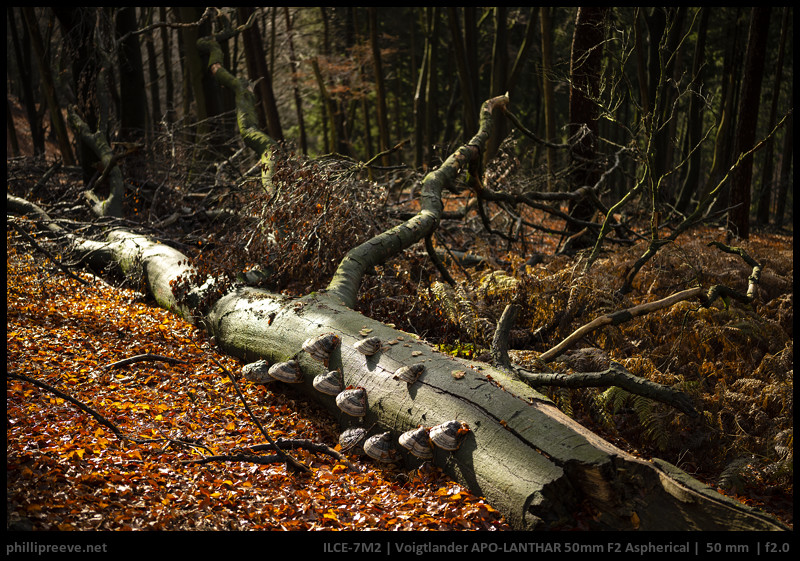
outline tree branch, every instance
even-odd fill
[[[188,364],[186,361],[179,359],[148,353],[149,354],[142,354],[120,360],[105,366],[104,369],[111,369],[124,366],[138,362],[151,361],[156,361],[167,362],[173,364]]]
[[[365,272],[428,236],[438,225],[443,208],[441,197],[442,191],[453,183],[458,174],[472,162],[479,158],[482,148],[491,134],[495,109],[503,107],[508,103],[508,97],[504,95],[489,100],[484,103],[481,110],[481,123],[479,131],[470,142],[464,145],[449,157],[438,169],[431,172],[423,179],[421,197],[421,211],[406,222],[376,236],[348,252],[342,261],[327,288],[328,292],[336,296],[348,307],[352,308],[356,304],[358,288]]]
[[[590,372],[566,374],[562,373],[532,372],[518,368],[513,369],[519,378],[532,387],[551,386],[570,388],[601,387],[617,386],[631,393],[652,399],[672,406],[691,417],[696,417],[698,414],[689,396],[668,386],[664,386],[632,374],[620,364],[612,361],[608,369],[600,372]]]

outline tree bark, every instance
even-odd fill
[[[552,67],[552,27],[550,13],[550,7],[542,6],[540,12],[542,63],[542,83],[545,124],[545,139],[549,142],[555,142],[555,113],[553,84],[551,79]],[[556,163],[556,153],[554,148],[548,146],[546,150],[547,180],[548,191],[553,191],[553,179]]]
[[[127,142],[140,142],[144,137],[146,126],[146,116],[147,112],[143,63],[138,35],[132,33],[137,29],[136,13],[133,7],[117,8],[116,17],[116,32],[118,37],[123,37],[117,52],[119,69],[120,87],[120,140]]]
[[[601,175],[601,170],[595,161],[597,145],[598,123],[598,107],[596,101],[599,90],[603,43],[605,36],[604,20],[607,8],[601,7],[580,7],[577,12],[571,52],[570,69],[569,137],[576,135],[585,127],[587,132],[573,147],[571,151],[575,168],[571,179],[573,190],[583,186],[595,186]],[[590,220],[594,212],[594,206],[586,200],[570,204],[570,215],[579,220]],[[575,232],[575,227],[567,226],[571,232]]]
[[[7,7],[7,16],[10,23],[9,28],[17,67],[23,95],[22,100],[24,104],[33,146],[33,156],[43,155],[45,151],[45,139],[41,116],[37,113],[34,92],[34,86],[31,72],[25,72],[21,70],[31,66],[30,40],[19,41],[18,26],[13,7]],[[24,39],[29,36],[26,26],[23,25]]]
[[[65,165],[70,166],[75,163],[66,127],[57,98],[55,86],[48,62],[42,37],[33,7],[23,7],[22,11],[24,22],[30,34],[42,80],[42,88],[53,126],[55,130],[60,152]]]
[[[252,26],[242,31],[246,62],[250,80],[256,83],[255,89],[261,101],[261,110],[263,114],[267,132],[271,138],[277,141],[283,141],[282,128],[272,86],[272,76],[266,62],[266,57],[260,32],[256,26]],[[255,10],[251,7],[238,7],[241,23],[243,24],[251,17]]]
[[[781,159],[781,163],[777,196],[777,201],[775,219],[775,225],[782,226],[786,209],[786,203],[788,190],[792,180],[793,138],[793,124],[787,128],[785,133]]]
[[[691,88],[694,92],[690,100],[688,114],[686,147],[689,154],[687,161],[687,169],[676,207],[679,212],[684,213],[688,208],[692,195],[699,191],[699,184],[701,161],[700,145],[703,134],[703,122],[702,117],[705,101],[699,94],[704,88],[703,76],[705,64],[705,43],[710,12],[712,7],[700,7],[701,13],[693,61]]]
[[[752,7],[747,50],[745,60],[745,70],[738,112],[738,123],[734,145],[734,158],[745,152],[754,145],[764,63],[770,11],[770,6]],[[749,239],[750,221],[751,191],[753,156],[749,155],[734,172],[731,178],[729,206],[727,227],[729,234],[745,239]]]
[[[769,223],[770,209],[770,203],[773,190],[773,147],[776,140],[770,139],[765,148],[760,186],[760,193],[757,199],[756,219],[758,224],[765,225]],[[783,80],[783,63],[787,33],[789,25],[789,15],[790,9],[787,5],[784,9],[781,27],[781,34],[773,84],[772,98],[768,120],[768,127],[772,128],[776,122],[778,101]]]
[[[378,152],[383,153],[389,149],[389,130],[387,113],[386,96],[380,50],[378,42],[378,30],[377,11],[375,7],[368,7],[369,33],[369,41],[371,49],[374,66],[374,70],[376,94],[376,111],[378,127],[378,139],[379,141]],[[385,166],[389,165],[388,154],[382,157],[382,164]]]
[[[460,25],[457,6],[447,7],[448,13],[448,21],[450,29],[452,43],[463,104],[463,126],[465,137],[473,136],[478,128],[476,117],[478,113],[476,106],[475,97],[472,87],[472,82],[470,77],[471,67],[466,55],[466,49]]]
[[[165,95],[165,110],[164,117],[167,123],[173,122],[175,118],[174,93],[174,85],[172,71],[172,49],[171,30],[165,25],[160,28],[161,43],[164,67]],[[166,7],[162,6],[158,8],[161,22],[166,22]],[[155,116],[160,119],[161,116]]]
[[[304,116],[302,106],[302,99],[297,78],[299,67],[295,53],[293,38],[292,22],[288,7],[284,7],[284,14],[286,22],[287,36],[287,45],[289,50],[290,64],[292,76],[292,87],[298,123],[300,142],[300,147],[303,154],[308,154],[308,147]]]

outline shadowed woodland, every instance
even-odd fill
[[[743,510],[736,529],[793,528],[793,9],[786,7],[528,8],[87,8],[67,7],[7,8],[7,527],[16,530],[224,529],[550,530],[661,529],[635,503],[621,461],[656,465],[712,503]],[[481,466],[481,453],[492,429],[471,420],[467,448],[422,461],[396,445],[384,464],[339,440],[346,427],[397,435],[428,418],[416,413],[463,380],[479,380],[529,404],[545,403],[544,414],[596,445],[613,460],[563,456],[535,439],[525,454],[553,462],[547,481],[520,509]],[[350,340],[388,332],[374,370],[436,354],[454,366],[426,357],[423,377],[400,390],[368,386],[369,412],[358,423],[312,389],[313,369],[298,350],[315,326],[350,314],[336,330],[343,346],[329,360],[349,386]],[[298,360],[308,383],[253,380],[242,366]],[[719,514],[676,514],[668,499],[662,508],[672,528],[717,529]],[[496,417],[497,431],[524,434],[510,410]],[[307,332],[293,333],[282,321],[308,321]],[[234,327],[225,322],[245,308],[255,311]],[[273,324],[287,343],[261,339]],[[459,398],[483,411],[491,409],[471,394]],[[442,410],[466,416],[463,406],[440,402]]]

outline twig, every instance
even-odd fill
[[[149,443],[167,441],[172,439],[165,438],[151,439],[142,439],[133,437],[126,435],[112,422],[89,406],[77,399],[48,384],[22,374],[7,372],[7,378],[15,379],[25,381],[43,389],[73,404],[83,411],[92,416],[96,421],[110,429],[118,438],[131,441],[137,443]]]
[[[231,381],[248,414],[256,425],[262,434],[267,440],[278,452],[280,456],[286,463],[287,467],[291,467],[304,472],[310,471],[308,467],[303,464],[284,452],[277,443],[269,434],[255,415],[250,408],[239,386],[231,372],[220,363],[214,356],[209,353],[208,355],[225,373]]]
[[[186,361],[179,359],[148,353],[149,354],[143,354],[123,359],[105,366],[102,368],[107,369],[117,368],[128,365],[133,363],[147,361],[154,361],[167,362],[173,364],[189,364]]]
[[[517,368],[514,372],[531,387],[544,386],[551,386],[575,388],[617,386],[631,393],[649,398],[672,406],[692,417],[696,417],[698,414],[689,396],[671,387],[659,384],[632,374],[620,364],[612,361],[608,369],[600,372],[591,372],[567,374],[563,373],[537,373]]]
[[[700,286],[676,293],[657,301],[644,303],[624,310],[620,310],[601,316],[582,326],[576,330],[560,343],[538,357],[545,362],[551,361],[566,351],[589,333],[605,325],[618,325],[639,316],[670,306],[678,302],[702,295],[703,290]]]
[[[360,165],[363,167],[367,167],[377,160],[398,150],[402,148],[406,144],[411,140],[405,139],[397,144],[393,147],[378,153],[370,159],[362,164]]]
[[[437,254],[433,245],[432,240],[433,232],[425,237],[424,241],[426,250],[432,262],[442,277],[449,285],[453,286],[455,285],[455,281]]]
[[[7,224],[11,224],[14,229],[24,237],[34,248],[42,253],[69,277],[85,285],[91,284],[88,281],[78,276],[73,273],[47,250],[38,244],[33,237],[32,237],[20,226],[11,220],[7,220]]]

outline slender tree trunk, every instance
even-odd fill
[[[378,39],[379,33],[377,15],[377,9],[369,6],[368,10],[370,45],[372,54],[375,77],[377,122],[378,126],[379,152],[386,152],[389,148],[389,129],[387,113],[386,95],[379,42]],[[382,156],[382,161],[383,165],[389,165],[389,154]]]
[[[775,214],[775,224],[780,227],[783,223],[786,210],[787,195],[789,188],[793,185],[792,174],[793,146],[793,123],[791,123],[786,128],[784,139],[783,149],[781,153],[781,164],[777,194],[777,198]]]
[[[30,7],[23,7],[22,12],[25,24],[30,34],[36,57],[42,83],[43,92],[55,131],[63,163],[68,166],[74,165],[75,163],[66,127],[57,98],[55,86],[48,61],[34,8]]]
[[[463,105],[463,126],[465,139],[477,132],[476,107],[476,101],[472,86],[471,73],[475,72],[474,61],[468,61],[466,54],[464,39],[459,21],[458,8],[450,5],[447,9],[451,38]]]
[[[24,41],[20,41],[17,21],[15,15],[15,8],[7,7],[8,18],[11,25],[9,25],[15,58],[19,72],[19,78],[22,86],[23,100],[32,140],[34,156],[44,155],[45,149],[45,140],[41,117],[36,110],[35,91],[32,72],[23,72],[22,69],[32,67],[30,48],[29,32],[23,21]]]
[[[149,121],[151,127],[156,130],[163,115],[161,105],[160,96],[159,77],[156,52],[153,35],[149,33],[145,35],[145,44],[147,52],[149,79],[150,82],[151,114]],[[147,20],[149,25],[153,23],[154,8],[146,8],[149,12]]]
[[[173,74],[172,59],[172,50],[171,31],[164,25],[160,30],[164,71],[165,97],[165,110],[164,117],[168,123],[172,122],[175,117],[175,100]],[[167,22],[166,8],[162,6],[159,9],[159,15],[161,22]]]
[[[757,118],[760,98],[770,13],[770,7],[752,7],[745,64],[744,77],[738,112],[738,123],[734,147],[736,157],[754,146],[755,140]],[[750,222],[751,188],[753,161],[752,153],[732,172],[727,227],[729,234],[744,239],[749,239]]]
[[[542,52],[542,74],[543,106],[545,125],[545,139],[549,142],[554,142],[556,134],[555,129],[555,116],[554,95],[552,79],[552,27],[550,11],[550,7],[542,6],[540,10],[540,17]],[[547,147],[546,152],[548,191],[553,191],[552,181],[556,163],[555,148]]]
[[[299,67],[294,47],[293,32],[293,28],[288,6],[283,8],[286,22],[287,34],[287,44],[289,51],[291,74],[292,87],[298,124],[301,150],[303,154],[308,154],[308,147],[307,136],[299,84],[297,78]]]
[[[524,37],[509,71],[506,86],[508,92],[513,92],[518,82],[528,58],[529,53],[535,42],[535,34],[537,27],[537,15],[539,10],[532,7],[529,13]]]
[[[509,67],[507,21],[507,8],[503,6],[497,6],[493,8],[495,27],[492,50],[492,64],[490,84],[490,98],[505,94],[508,90],[508,73]],[[502,140],[507,135],[507,125],[504,119],[501,119],[492,130],[492,135],[488,141],[484,156],[484,165],[494,158]]]
[[[658,113],[658,129],[655,133],[654,148],[655,177],[659,184],[658,199],[663,202],[673,201],[675,188],[674,181],[676,174],[670,173],[674,160],[674,155],[678,147],[672,142],[675,137],[679,119],[674,106],[677,95],[676,88],[670,84],[680,83],[681,56],[683,29],[687,7],[668,8],[665,44],[659,47],[661,76],[655,100]]]
[[[765,225],[769,223],[770,203],[773,186],[773,155],[774,139],[770,137],[765,148],[763,158],[763,166],[760,185],[760,193],[757,199],[756,219],[758,224]],[[777,116],[777,109],[782,82],[783,63],[787,31],[790,24],[789,15],[791,8],[786,6],[784,10],[778,54],[774,76],[772,98],[768,120],[768,130],[774,128]]]
[[[605,26],[604,22],[607,9],[602,7],[580,7],[577,11],[570,61],[569,136],[577,135],[583,131],[583,137],[572,146],[571,152],[573,168],[571,182],[573,190],[586,186],[593,186],[600,180],[601,170],[597,163],[598,109],[596,98],[599,94],[599,87]],[[588,199],[570,203],[570,215],[578,220],[589,221],[594,213],[594,207]],[[580,230],[579,226],[569,226],[574,231]]]
[[[425,131],[426,99],[425,92],[427,81],[428,63],[429,57],[428,52],[430,48],[430,41],[427,36],[427,21],[425,24],[426,37],[415,90],[413,111],[414,117],[414,135],[415,167],[419,169],[423,164],[426,152],[425,147]]]
[[[725,58],[723,64],[720,118],[717,128],[712,165],[701,196],[701,201],[718,184],[721,178],[725,175],[735,159],[730,140],[734,135],[734,118],[737,107],[738,97],[738,90],[736,86],[742,78],[741,69],[742,65],[741,56],[740,39],[741,31],[739,23],[740,6],[736,11],[734,16],[726,27],[726,36],[727,42]],[[712,212],[723,211],[728,202],[730,187],[730,182],[725,182],[712,207]]]
[[[260,106],[267,132],[270,137],[277,141],[283,140],[283,134],[272,85],[272,76],[266,62],[266,55],[264,51],[261,35],[257,26],[253,25],[242,33],[246,63],[250,80],[257,83],[255,89],[260,100]],[[245,23],[255,11],[252,7],[238,7],[241,23]]]
[[[480,84],[481,84],[478,65],[480,59],[478,55],[479,50],[478,45],[478,38],[479,34],[478,25],[477,6],[464,6],[464,40],[466,59],[471,67],[470,77],[472,82],[471,87],[477,111],[478,100],[488,97],[481,91]]]
[[[187,117],[190,113],[191,101],[194,101],[196,119],[198,123],[194,139],[187,139],[195,145],[194,160],[204,160],[200,147],[205,141],[210,128],[207,120],[209,116],[207,110],[203,80],[204,66],[197,48],[197,40],[201,35],[197,28],[193,26],[180,28],[181,37],[182,57],[184,64],[184,113]],[[183,23],[188,23],[198,20],[197,10],[185,7],[172,8],[179,16],[179,20]]]
[[[703,123],[702,118],[705,101],[700,95],[703,88],[703,74],[706,63],[705,58],[705,43],[710,12],[712,8],[707,6],[699,9],[702,11],[698,28],[693,63],[691,88],[694,93],[690,99],[687,124],[687,150],[692,152],[688,157],[686,174],[676,207],[678,211],[682,213],[686,211],[689,205],[691,196],[699,191],[700,171],[702,153],[699,146],[703,132]]]
[[[439,124],[439,110],[437,101],[438,87],[437,55],[438,49],[439,19],[439,12],[437,6],[427,8],[428,16],[428,44],[426,64],[427,68],[425,91],[425,119],[424,123],[426,154],[426,161],[429,165],[433,165],[435,154],[434,146],[436,139],[435,127]]]
[[[126,7],[117,9],[116,18],[116,32],[118,37],[128,36],[120,44],[118,53],[120,88],[120,138],[126,142],[139,142],[144,138],[147,111],[145,89],[144,71],[138,35],[132,34],[137,28],[135,8],[131,7]]]

